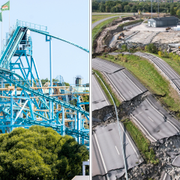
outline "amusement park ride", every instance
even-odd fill
[[[64,86],[63,78],[55,83],[52,82],[51,49],[51,42],[53,38],[68,43],[81,49],[89,53],[89,51],[75,44],[55,36],[51,35],[47,32],[47,27],[17,20],[16,26],[11,33],[5,44],[1,53],[0,62],[0,82],[1,86],[0,91],[0,130],[2,133],[11,132],[14,128],[19,127],[28,128],[33,125],[38,125],[52,128],[62,135],[69,135],[74,137],[79,144],[85,144],[89,149],[89,113],[84,108],[83,104],[89,104],[89,102],[82,102],[81,96],[89,94],[89,92],[78,92],[77,89],[70,86]],[[32,40],[30,36],[30,31],[40,34],[45,36],[47,42],[49,42],[50,68],[50,87],[42,87],[42,86],[36,63],[33,57],[32,44]],[[68,99],[69,95],[72,99],[76,99],[76,105],[70,104]],[[48,91],[48,94],[44,93]]]

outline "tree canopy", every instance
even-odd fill
[[[139,9],[142,12],[151,12],[151,2],[149,1],[141,2],[143,1],[128,1],[110,0],[93,0],[92,3],[92,11],[95,12],[109,12],[113,13],[124,12],[130,12],[137,13]],[[160,2],[159,5],[159,12],[164,13],[169,13],[170,11],[172,12],[171,15],[175,15],[180,6],[180,3],[178,2],[173,3],[173,4],[169,2]],[[153,2],[152,5],[152,11],[154,12],[158,12],[158,4],[157,2]],[[173,9],[172,7],[173,5]]]
[[[14,180],[57,180],[65,180],[72,179],[75,175],[82,174],[82,162],[87,161],[89,157],[89,153],[87,149],[84,145],[80,145],[76,142],[74,138],[70,136],[61,136],[55,131],[53,129],[39,126],[33,126],[28,129],[20,128],[14,129],[11,133],[1,134],[0,137],[0,180],[5,180],[9,179]]]

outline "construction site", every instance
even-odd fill
[[[86,145],[89,150],[89,112],[86,111],[85,106],[89,104],[89,102],[83,102],[83,96],[89,95],[89,91],[88,87],[83,87],[80,83],[80,78],[76,77],[76,84],[72,86],[66,86],[61,75],[58,76],[53,83],[52,70],[52,39],[56,39],[63,42],[89,53],[88,50],[69,41],[60,38],[49,33],[46,26],[39,25],[23,21],[17,20],[16,24],[6,39],[6,42],[3,47],[0,58],[0,79],[1,83],[0,94],[0,129],[1,133],[10,132],[15,128],[19,127],[28,128],[33,125],[37,125],[41,126],[50,127],[62,135],[69,135],[75,138],[78,143]],[[44,37],[49,46],[50,78],[50,82],[42,86],[41,80],[36,62],[33,56],[33,44],[31,36],[30,32],[32,32]],[[74,105],[70,102],[74,100]]]
[[[176,26],[156,27],[152,27],[148,25],[148,19],[141,20],[139,17],[127,17],[125,18],[120,18],[116,20],[112,23],[107,26],[101,33],[96,40],[94,44],[94,53],[101,53],[104,51],[109,51],[111,47],[112,48],[121,48],[122,45],[126,45],[129,48],[135,48],[140,47],[144,48],[147,45],[151,43],[155,44],[158,49],[170,51],[177,52],[178,55],[179,53],[179,49],[180,35],[179,26],[176,22]],[[127,24],[133,23],[134,20],[134,24],[130,25]]]

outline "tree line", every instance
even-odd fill
[[[132,2],[112,1],[108,1],[102,0],[104,1],[93,1],[92,4],[92,11],[95,12],[109,12],[113,13],[124,12],[131,12],[133,13],[138,12],[139,9],[142,12],[151,12],[151,2],[145,1],[147,2]],[[171,15],[176,15],[178,10],[180,9],[180,3],[173,3],[166,2],[162,3],[159,3],[159,12],[162,13],[170,13],[172,10],[173,8],[174,13]],[[152,12],[158,12],[158,4],[157,2],[153,2],[152,5]]]

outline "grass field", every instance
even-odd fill
[[[133,55],[122,55],[120,54],[116,56],[104,55],[100,57],[100,58],[108,60],[114,62],[123,66],[129,70],[131,72],[140,80],[143,85],[153,93],[156,94],[161,103],[165,105],[170,111],[174,111],[179,119],[180,117],[180,99],[176,91],[171,87],[169,82],[158,73],[153,64],[149,63],[146,59]]]
[[[150,145],[150,141],[146,138],[144,137],[142,133],[130,120],[127,119],[123,121],[123,123],[126,129],[129,133],[134,141],[136,145],[139,150],[143,155],[147,162],[149,162],[153,164],[155,164],[159,163],[159,160],[155,158],[155,154],[153,149],[149,147]]]
[[[92,13],[92,23],[96,23],[95,22],[108,17],[115,16],[121,16],[122,17],[131,16],[134,14],[132,13],[127,14],[129,13]]]
[[[117,107],[121,106],[120,105],[120,103],[116,96],[113,92],[111,88],[107,83],[102,74],[98,71],[93,69],[93,70],[102,80],[106,86],[112,96]],[[112,106],[113,105],[114,105],[112,100],[111,97],[101,81],[100,80],[98,77],[97,79],[101,87],[105,93],[108,99]]]
[[[120,14],[103,14],[105,15],[101,14],[99,15],[92,15],[92,23],[94,23],[102,19],[109,17],[116,16],[120,16]]]

